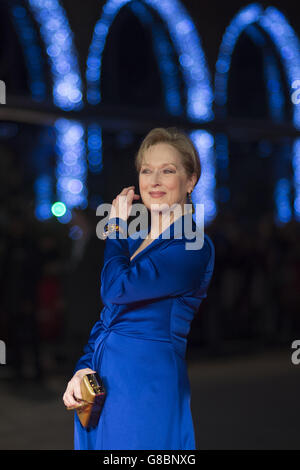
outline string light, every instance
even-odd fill
[[[182,115],[183,109],[181,102],[180,83],[177,63],[173,59],[173,51],[172,46],[164,30],[158,22],[154,19],[150,9],[140,2],[132,1],[128,5],[131,10],[144,26],[149,28],[152,33],[152,44],[155,57],[156,57],[160,73],[162,79],[163,93],[165,101],[165,107],[169,114],[176,116]]]
[[[215,84],[215,100],[217,113],[221,117],[226,117],[227,91],[227,84],[233,50],[240,35],[249,25],[258,25],[271,39],[284,66],[289,88],[292,89],[292,84],[300,75],[300,44],[296,34],[282,13],[272,6],[265,9],[258,4],[252,4],[239,11],[227,28],[223,36],[216,65]],[[269,101],[272,117],[277,121],[283,118],[283,95],[278,70],[272,58],[268,57],[266,64],[266,78],[269,91]],[[277,211],[276,216],[277,220],[283,223],[287,222],[292,216],[291,206],[288,202],[287,191],[288,186],[280,180],[276,185],[274,196]],[[296,220],[300,220],[300,195],[300,151],[299,138],[293,144],[293,161],[295,197],[294,208]],[[296,128],[300,129],[300,107],[293,105],[293,123]],[[227,160],[228,156],[223,155],[222,159]],[[224,152],[227,147],[223,146]]]
[[[71,30],[64,10],[58,0],[28,0],[28,4],[40,28],[41,36],[44,42],[50,65],[53,83],[53,100],[54,104],[65,111],[78,110],[83,107],[82,90],[82,82],[73,40],[73,34]],[[58,219],[63,223],[70,218],[70,209],[77,207],[83,208],[87,207],[86,171],[84,129],[79,123],[65,119],[58,119],[55,124],[57,138],[56,147],[58,156],[56,169],[57,183],[57,195],[61,202],[67,206],[66,216]]]
[[[184,7],[176,0],[145,0],[144,3],[157,12],[163,20],[171,37],[173,45],[179,59],[178,62],[186,87],[187,101],[187,115],[192,120],[202,120],[206,121],[213,118],[212,106],[213,96],[210,83],[210,78],[208,69],[200,40],[193,22]],[[103,7],[102,14],[95,27],[87,61],[87,69],[86,73],[87,85],[87,99],[90,104],[97,104],[101,102],[100,82],[102,62],[102,57],[108,33],[111,25],[114,19],[121,8],[130,2],[130,0],[108,0]]]
[[[217,211],[215,200],[215,189],[216,185],[214,157],[214,138],[209,132],[202,130],[191,131],[190,136],[198,151],[201,164],[201,176],[199,182],[194,189],[192,195],[193,202],[198,203],[204,203],[204,223],[210,223],[215,218]],[[196,219],[196,223],[201,222]]]
[[[36,20],[40,26],[40,32],[44,42],[51,67],[53,83],[53,96],[54,104],[62,109],[67,110],[81,109],[83,105],[82,100],[82,85],[81,78],[73,41],[73,35],[63,8],[60,4],[58,0],[28,0],[29,6]]]
[[[83,125],[78,122],[65,119],[60,119],[55,122],[55,127],[57,134],[57,139],[56,146],[59,159],[56,170],[57,184],[57,193],[59,200],[63,202],[68,208],[79,207],[83,209],[87,207],[87,191],[86,187],[87,169],[87,164],[85,158],[85,145],[84,141],[85,131]]]
[[[176,68],[180,71],[185,85],[186,103],[186,115],[192,121],[207,121],[213,119],[212,103],[213,97],[209,72],[199,36],[192,20],[183,5],[178,0],[144,0],[144,4],[125,0],[108,0],[103,7],[101,16],[95,27],[87,61],[86,79],[87,83],[87,99],[90,104],[95,105],[101,102],[101,96],[100,83],[102,67],[102,57],[110,27],[119,11],[124,6],[130,4],[133,12],[145,22],[149,22],[152,29],[156,24],[145,9],[145,5],[156,12],[162,20],[172,41],[172,46],[177,56],[178,60],[174,67],[169,43],[165,40],[161,29],[159,30],[157,25],[153,36],[159,38],[154,44],[154,50],[159,64],[164,87],[166,107],[170,114],[178,115],[182,112],[180,107],[179,92],[177,81]],[[199,130],[192,135],[199,153],[202,166],[206,167],[205,176],[197,186],[193,195],[194,203],[204,203],[207,220],[211,220],[216,212],[214,196],[215,183],[213,153],[213,145],[205,150],[202,144],[203,138],[213,143],[213,137],[207,132]],[[99,160],[96,164],[101,165],[101,148],[99,144],[98,150]],[[98,138],[98,142],[101,142],[101,131],[98,127]],[[90,128],[88,133],[93,134]],[[203,190],[198,190],[203,185]],[[170,81],[170,75],[174,78]]]
[[[25,63],[29,80],[28,81],[32,98],[37,101],[43,101],[46,97],[46,81],[44,71],[44,66],[45,66],[42,54],[39,46],[37,33],[26,9],[19,4],[15,4],[11,7],[11,11],[14,25],[20,39],[20,44],[22,48],[25,60]]]

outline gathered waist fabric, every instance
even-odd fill
[[[101,328],[101,330],[95,342],[94,354],[93,361],[93,367],[95,370],[96,362],[99,368],[101,366],[102,358],[105,347],[105,343],[110,333],[118,334],[118,335],[130,337],[137,340],[150,341],[155,342],[174,344],[170,338],[159,338],[147,337],[141,334],[124,331],[123,325],[119,324],[107,325],[103,322]]]

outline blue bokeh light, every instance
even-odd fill
[[[187,103],[187,115],[192,120],[202,120],[206,121],[213,118],[212,106],[213,96],[210,81],[210,76],[205,57],[202,49],[201,42],[195,27],[188,13],[182,4],[176,0],[144,0],[144,3],[159,14],[166,26],[179,60],[179,64],[186,87]],[[95,27],[87,61],[87,69],[86,73],[87,85],[87,98],[90,104],[98,104],[101,100],[100,84],[102,61],[102,57],[108,33],[111,25],[119,10],[125,5],[130,3],[130,0],[108,0],[103,7],[102,14]],[[190,63],[188,67],[182,65],[182,60],[184,64]]]
[[[214,151],[214,138],[209,132],[202,130],[196,130],[189,134],[198,152],[201,165],[201,177],[193,191],[192,196],[193,202],[204,204],[204,223],[210,223],[215,218],[217,211],[215,200],[215,195],[216,181],[215,174]]]
[[[66,111],[82,109],[83,105],[82,82],[76,53],[73,41],[73,34],[69,25],[67,17],[63,8],[58,0],[27,0],[28,6],[40,28],[41,37],[44,42],[47,56],[49,61],[53,84],[53,101],[56,106]],[[57,137],[56,147],[58,155],[56,172],[57,180],[58,198],[67,206],[71,208],[75,206],[86,207],[86,195],[85,180],[86,176],[85,159],[84,129],[78,124],[64,119],[56,121],[55,126]],[[38,70],[38,53],[39,49],[36,44],[31,45],[29,42],[33,36],[28,30],[23,28],[23,35],[34,70]],[[18,8],[14,10],[16,19],[24,22],[26,10]],[[41,80],[37,79],[35,85],[35,92],[41,93],[43,89]],[[58,219],[63,223],[71,217],[67,209],[66,215]],[[40,214],[46,214],[46,210],[37,207],[36,213],[41,220]],[[39,195],[37,204],[45,208],[45,203]],[[47,205],[51,207],[50,191],[49,190]],[[74,180],[79,182],[74,187]]]
[[[84,144],[85,133],[83,125],[75,121],[71,121],[66,119],[60,119],[55,122],[55,129],[57,133],[57,140],[56,144],[58,157],[58,161],[56,170],[57,184],[57,193],[60,200],[70,209],[74,207],[85,208],[87,205],[87,190],[86,186],[87,172],[87,165],[85,157],[85,142]]]
[[[20,38],[20,44],[22,48],[25,60],[29,81],[28,81],[32,98],[39,102],[45,99],[47,94],[46,84],[46,80],[44,72],[44,61],[38,41],[38,36],[26,9],[22,5],[14,4],[11,8],[12,17],[17,33]]]
[[[226,117],[227,85],[233,51],[240,35],[249,26],[256,25],[271,38],[284,67],[289,89],[292,89],[292,83],[300,77],[300,43],[296,34],[282,13],[274,7],[269,7],[264,10],[260,4],[251,4],[239,11],[228,26],[223,36],[216,65],[215,84],[215,95],[216,111],[220,117]],[[273,56],[269,54],[265,61],[265,77],[271,114],[273,121],[282,121],[284,117],[284,96],[278,68]],[[286,193],[292,188],[280,180],[277,184],[274,196],[277,214],[275,218],[283,223],[287,222],[292,216],[292,208]],[[300,147],[298,143],[300,139],[296,139],[293,148],[293,157],[295,201],[300,201],[300,187],[299,183],[300,167]],[[300,106],[293,105],[293,123],[296,128],[300,129]],[[257,42],[263,41],[263,36],[258,29],[253,28],[248,31]],[[299,204],[294,202],[295,219],[300,220]],[[228,160],[227,146],[222,149],[224,160]]]
[[[166,109],[170,114],[177,115],[182,114],[178,78],[178,70],[180,71],[185,85],[186,103],[186,115],[192,121],[207,121],[213,119],[212,103],[213,97],[209,71],[196,28],[185,7],[178,0],[145,0],[141,2],[126,0],[109,0],[103,5],[102,14],[95,27],[87,61],[86,79],[87,83],[87,99],[90,104],[95,105],[101,102],[100,84],[103,53],[110,27],[120,9],[127,4],[143,23],[151,26],[154,31],[153,38],[153,47],[159,65],[163,83]],[[199,130],[191,134],[199,151],[201,162],[204,166],[205,170],[201,183],[204,188],[200,195],[200,190],[196,190],[193,194],[194,202],[204,203],[206,209],[205,216],[207,221],[213,219],[216,213],[216,207],[214,197],[215,184],[213,154],[213,137],[207,132]],[[90,171],[102,171],[102,147],[100,143],[102,139],[100,127],[95,126],[88,129],[88,134],[91,138],[88,142],[89,153],[88,158]],[[171,45],[164,31],[153,19],[150,13],[151,9],[158,13],[171,39]],[[178,57],[178,63],[173,63],[171,46]]]
[[[30,8],[36,20],[40,26],[40,32],[45,44],[47,54],[49,58],[53,81],[53,103],[62,109],[67,110],[79,109],[83,107],[82,98],[82,83],[77,59],[73,42],[73,35],[71,30],[64,10],[58,0],[49,0],[45,1],[37,0],[27,0]]]

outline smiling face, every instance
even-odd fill
[[[166,204],[170,207],[175,203],[180,204],[183,209],[186,202],[187,192],[191,192],[194,187],[196,179],[195,175],[189,178],[181,162],[181,157],[178,150],[170,144],[164,143],[158,143],[151,146],[144,152],[142,164],[139,174],[139,187],[142,200],[146,207],[151,211],[151,204]]]

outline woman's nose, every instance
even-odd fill
[[[152,176],[151,180],[152,184],[159,183],[160,181],[160,174],[159,172],[155,172],[155,170],[152,174]]]

